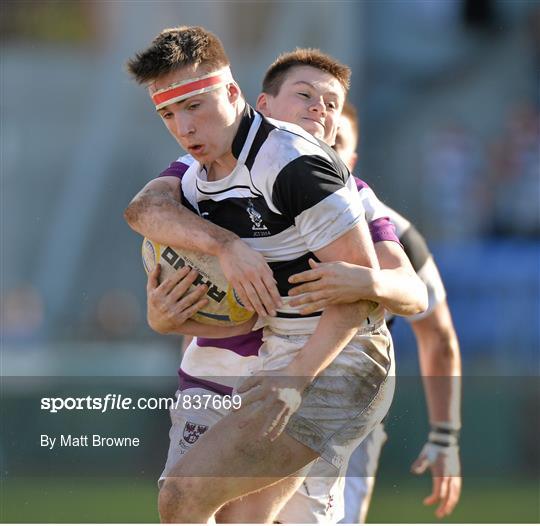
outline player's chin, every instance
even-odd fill
[[[325,138],[325,129],[319,124],[315,122],[311,121],[308,121],[313,123],[308,125],[303,127],[316,138],[320,140],[324,140]]]

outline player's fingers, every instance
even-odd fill
[[[461,479],[458,477],[450,477],[448,485],[447,497],[444,503],[443,511],[444,515],[448,515],[452,513],[459,500],[461,484]]]
[[[275,302],[267,288],[266,284],[262,279],[258,283],[254,284],[256,291],[261,302],[268,313],[272,316],[276,316],[275,306],[276,308]]]
[[[317,262],[312,258],[309,258],[308,262],[309,262],[310,267],[313,269],[319,268],[321,265],[321,263]]]
[[[435,504],[439,499],[440,494],[441,490],[442,481],[442,477],[433,477],[432,484],[432,494],[427,497],[423,500],[424,505],[428,505],[427,506]]]
[[[160,291],[161,291],[168,295],[177,284],[189,274],[192,269],[189,267],[185,266],[176,271],[170,276],[162,282],[159,286]]]
[[[238,284],[232,284],[235,291],[240,299],[241,302],[244,307],[248,310],[255,312],[255,310],[246,292],[244,286],[240,283],[236,283]]]
[[[305,271],[295,274],[291,275],[288,279],[289,283],[305,283],[319,280],[323,277],[322,270],[318,269],[309,270]]]
[[[176,302],[175,307],[177,311],[181,311],[185,310],[189,308],[200,300],[205,299],[204,296],[207,290],[207,287],[203,285],[199,285],[192,291],[186,295]]]
[[[170,292],[170,299],[175,302],[184,296],[191,286],[197,277],[199,273],[195,270],[190,270],[188,273],[175,275],[173,279],[176,279],[176,283]],[[200,290],[200,285],[194,290]],[[205,292],[207,290],[205,287]]]
[[[181,308],[185,309],[189,307],[198,300],[205,295],[208,289],[206,285],[199,285],[186,294],[181,294],[175,289],[171,294],[171,300],[175,302],[174,304],[179,306]]]
[[[259,376],[249,376],[242,381],[235,389],[236,393],[240,394],[248,391],[254,387],[260,384],[263,378]]]
[[[189,307],[184,309],[184,307],[177,312],[177,316],[180,316],[182,319],[182,323],[193,316],[200,310],[204,308],[208,303],[208,298],[203,298],[198,301]]]
[[[425,455],[420,455],[411,466],[411,472],[414,474],[419,475],[425,472],[429,465],[429,461]]]
[[[332,303],[329,299],[322,299],[324,300],[317,301],[304,306],[300,310],[301,315],[306,315],[323,310]]]
[[[297,306],[308,305],[308,304],[327,299],[327,295],[326,291],[316,291],[314,292],[307,292],[300,296],[294,298],[289,301],[290,306]]]
[[[287,410],[286,406],[282,404],[278,404],[272,408],[269,412],[267,417],[264,422],[262,429],[262,436],[269,438],[271,440],[272,433],[278,425],[283,415]]]
[[[439,518],[443,518],[445,515],[446,504],[449,496],[449,489],[450,477],[442,477],[440,490],[439,495],[439,505],[436,511],[435,510],[435,515]]]
[[[280,412],[279,417],[275,425],[271,431],[267,435],[270,441],[272,442],[278,438],[282,434],[285,429],[290,418],[294,411],[290,406],[285,405],[282,411]]]
[[[161,270],[161,265],[158,263],[152,271],[148,274],[147,281],[147,292],[151,292],[149,291],[156,289],[159,284],[159,277]]]
[[[277,287],[277,283],[273,276],[270,270],[270,274],[264,274],[261,278],[272,300],[274,309],[281,306],[282,303],[281,298],[279,291]]]
[[[302,294],[311,292],[324,291],[326,287],[324,281],[320,279],[316,280],[307,282],[292,288],[288,292],[289,296],[297,296]]]
[[[241,396],[242,402],[242,407],[246,407],[255,402],[261,401],[264,397],[262,390],[257,386],[242,394]]]
[[[244,286],[245,291],[249,298],[251,304],[258,315],[263,316],[267,316],[268,312],[261,302],[259,298],[258,294],[253,284],[249,283],[245,283]]]

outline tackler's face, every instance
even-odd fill
[[[339,120],[338,130],[335,142],[334,148],[343,161],[347,166],[351,172],[353,171],[357,161],[356,149],[358,140],[357,134],[354,129],[350,118],[342,114]]]
[[[345,90],[338,80],[331,74],[311,66],[295,66],[286,72],[285,78],[277,95],[273,96],[263,92],[259,97],[257,107],[262,113],[268,117],[297,124],[317,138],[323,140],[330,146],[334,144],[339,119],[345,99]]]
[[[228,68],[218,71],[210,71],[202,66],[189,66],[160,77],[149,86],[149,93],[162,120],[171,134],[184,150],[202,164],[208,165],[230,152],[234,135],[234,124],[236,116],[235,103],[240,95],[240,90],[230,75]]]

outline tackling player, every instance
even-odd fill
[[[423,500],[426,505],[438,504],[436,515],[441,518],[451,513],[459,499],[461,488],[460,465],[458,447],[460,424],[461,365],[459,345],[446,298],[446,293],[436,265],[424,239],[412,224],[390,207],[386,207],[386,214],[396,226],[397,234],[414,268],[428,288],[429,304],[425,312],[408,318],[416,338],[430,422],[432,429],[427,442],[411,469],[414,474],[421,474],[429,467],[433,478],[432,494]],[[362,443],[353,454],[350,460],[345,485],[345,512],[344,523],[363,523],[366,517],[373,489],[380,451],[387,438],[381,423]],[[352,172],[357,162],[358,120],[356,110],[350,103],[345,103],[334,147]],[[310,290],[316,294],[335,295],[334,301],[339,301],[344,288],[349,290],[352,282],[350,274],[345,266],[334,263],[331,269],[325,264],[326,268],[319,266],[318,284],[312,283]],[[308,273],[307,278],[314,278],[316,273]],[[331,271],[332,283],[327,282]]]

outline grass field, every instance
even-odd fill
[[[154,482],[146,480],[102,479],[69,479],[60,477],[55,479],[46,478],[16,479],[3,480],[1,488],[0,517],[1,522],[53,522],[57,523],[76,522],[133,522],[137,523],[158,522],[156,507],[157,488]],[[475,478],[465,482],[463,497],[453,516],[443,522],[469,522],[488,523],[521,522],[535,523],[540,521],[539,487],[535,481],[509,481],[503,486],[500,480]],[[376,487],[369,522],[417,522],[422,523],[437,522],[431,511],[421,504],[422,498],[428,494],[431,485],[428,478],[416,480],[412,477],[392,485],[380,484]]]

